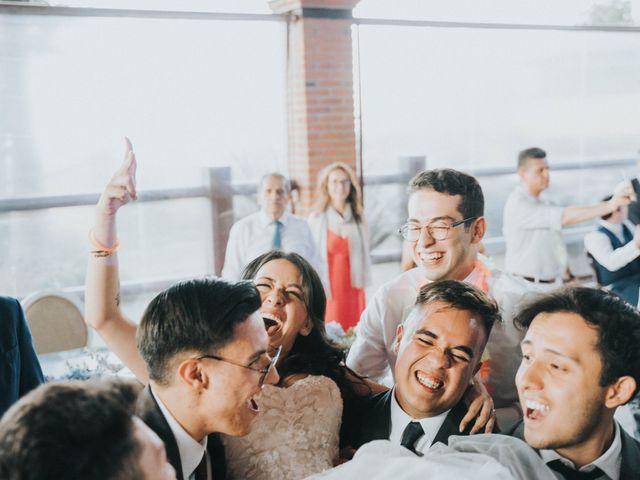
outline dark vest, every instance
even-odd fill
[[[594,259],[594,266],[597,270],[599,280],[602,285],[614,285],[618,282],[624,280],[632,275],[640,273],[640,257],[621,268],[613,273],[600,264]],[[623,243],[619,240],[617,236],[607,229],[601,226],[597,230],[608,237],[614,250],[623,246],[633,240],[633,235],[626,225],[622,224],[622,229],[625,242]]]

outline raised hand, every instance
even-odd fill
[[[612,211],[614,211],[621,206],[624,206],[636,200],[636,196],[632,188],[629,186],[622,189],[615,193],[609,202],[611,207]]]
[[[111,216],[115,215],[118,209],[130,201],[137,199],[136,184],[136,167],[137,169],[136,157],[131,143],[129,139],[125,137],[125,156],[124,161],[120,167],[114,174],[104,190],[98,202],[97,209],[104,215]]]

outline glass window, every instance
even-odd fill
[[[551,193],[563,204],[594,202],[626,177],[632,176],[633,169],[622,172],[621,168],[562,172],[553,172],[554,164],[573,163],[579,166],[588,161],[633,159],[639,147],[640,129],[637,119],[640,103],[640,33],[628,33],[502,29],[396,27],[361,25],[360,30],[360,75],[362,99],[362,128],[365,171],[388,169],[402,155],[426,155],[428,168],[449,167],[470,171],[491,167],[508,168],[515,172],[518,152],[527,147],[538,146],[547,150],[551,170]],[[502,207],[506,196],[516,182],[515,174],[484,180],[490,236],[501,235]]]
[[[286,170],[285,24],[280,21],[227,21],[206,19],[98,18],[10,14],[0,13],[0,198],[99,192],[122,160],[124,150],[123,135],[131,137],[138,157],[138,189],[143,190],[203,185],[203,167],[231,166],[234,181],[255,181],[265,171]],[[0,294],[23,296],[44,289],[83,285],[89,242],[86,234],[93,221],[93,206],[0,213]],[[205,198],[134,204],[123,209],[120,223],[122,282],[190,277],[213,272],[210,212]]]

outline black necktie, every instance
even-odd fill
[[[205,452],[199,464],[196,468],[194,472],[194,479],[197,480],[206,480],[208,479],[207,472],[207,456],[206,452]]]
[[[564,464],[561,460],[557,459],[547,463],[547,466],[553,470],[561,474],[567,480],[595,480],[603,475],[603,471],[596,467],[596,468],[588,472],[584,472],[578,471]]]
[[[419,438],[424,435],[424,430],[419,422],[410,422],[407,426],[403,432],[401,440],[401,445],[405,447],[415,453],[417,453],[414,447],[414,445]]]

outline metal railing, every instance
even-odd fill
[[[258,184],[249,182],[231,182],[231,167],[214,167],[205,169],[204,185],[191,187],[140,191],[138,195],[138,202],[152,202],[192,198],[207,198],[210,206],[212,248],[214,261],[214,273],[219,275],[223,265],[229,231],[235,219],[233,212],[233,196],[238,195],[244,196],[255,195]],[[96,193],[85,194],[38,196],[7,198],[0,198],[0,213],[96,205],[100,195]],[[398,185],[401,197],[398,202],[399,210],[393,214],[400,219],[406,218],[407,192],[404,187],[413,176],[426,168],[426,156],[399,158],[400,170],[392,173],[382,173],[364,176],[364,186]],[[156,291],[184,278],[168,277],[165,278],[144,279],[122,283],[122,294],[131,294]],[[574,170],[588,168],[632,167],[635,163],[634,159],[605,160],[576,163],[566,163],[554,165],[554,170]],[[373,264],[400,261],[401,249],[378,250],[371,253]],[[583,227],[566,228],[563,232],[566,243],[574,243],[582,240],[583,235],[594,227]],[[478,178],[514,173],[513,168],[480,168],[469,172]],[[505,244],[503,237],[493,237],[484,239],[485,245],[495,251]],[[84,286],[71,286],[62,290],[82,294]],[[374,247],[395,233],[391,230],[379,237]]]

